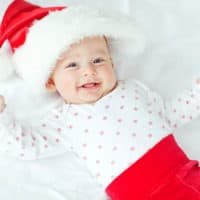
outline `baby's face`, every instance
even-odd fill
[[[52,76],[53,83],[55,88],[59,94],[63,97],[66,102],[76,104],[94,103],[102,97],[107,94],[114,89],[117,83],[116,77],[114,71],[108,48],[106,41],[104,37],[93,37],[84,39],[79,43],[75,43],[62,55],[62,59],[58,61],[56,65],[55,70]]]

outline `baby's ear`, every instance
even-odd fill
[[[47,81],[45,85],[46,89],[51,92],[55,92],[56,91],[56,87],[54,81],[52,77],[50,77]]]

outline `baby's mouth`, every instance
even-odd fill
[[[92,89],[97,88],[101,85],[100,84],[99,82],[88,82],[90,83],[86,83],[80,86],[79,88]]]

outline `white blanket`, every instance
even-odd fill
[[[84,0],[74,0],[73,4],[81,2],[93,5],[96,4],[101,7],[113,8],[129,14],[133,17],[136,17],[136,23],[140,25],[147,36],[147,47],[142,55],[132,59],[133,67],[128,73],[132,76],[146,83],[153,89],[161,93],[165,98],[169,99],[186,88],[190,87],[191,81],[195,78],[200,76],[200,27],[199,23],[200,13],[200,4],[199,0],[175,0],[171,1],[157,0],[128,0],[110,1],[104,0],[100,1]],[[92,199],[105,200],[103,189],[96,183],[88,172],[76,157],[76,155],[67,153],[56,157],[39,161],[29,162],[21,161],[5,157],[0,155],[0,199],[14,200],[42,200],[46,199],[51,200],[88,200]],[[192,158],[200,160],[200,118],[177,130],[175,135],[179,143]],[[32,0],[32,2],[47,5],[59,4],[63,2],[68,5],[72,4],[72,0],[59,0],[55,1],[41,0]],[[5,0],[0,2],[0,18],[2,15],[3,11],[11,0]]]

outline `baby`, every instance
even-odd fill
[[[200,199],[200,170],[196,161],[191,161],[177,145],[171,133],[178,127],[199,116],[200,87],[198,80],[191,91],[187,91],[170,102],[163,102],[161,97],[136,80],[119,80],[116,74],[120,65],[116,65],[114,51],[125,51],[123,43],[135,47],[137,38],[135,28],[127,18],[122,19],[112,15],[108,16],[103,13],[83,8],[73,8],[53,7],[46,9],[32,5],[27,2],[20,2],[14,1],[7,10],[13,9],[13,4],[18,5],[17,15],[25,12],[25,8],[29,8],[27,23],[18,23],[18,30],[12,29],[14,26],[6,11],[2,24],[9,19],[10,23],[6,24],[10,28],[8,33],[3,25],[1,29],[5,34],[1,35],[0,46],[8,39],[13,52],[11,56],[16,66],[15,72],[33,89],[39,89],[38,95],[49,93],[57,95],[61,100],[43,117],[34,118],[28,123],[23,123],[13,117],[11,113],[6,111],[6,103],[2,95],[0,99],[0,106],[1,114],[0,118],[1,152],[24,159],[36,159],[60,154],[66,151],[73,151],[83,160],[88,168],[96,178],[106,189],[107,194],[114,200],[151,199]],[[30,20],[39,19],[30,25]],[[81,30],[77,29],[81,25]]]

